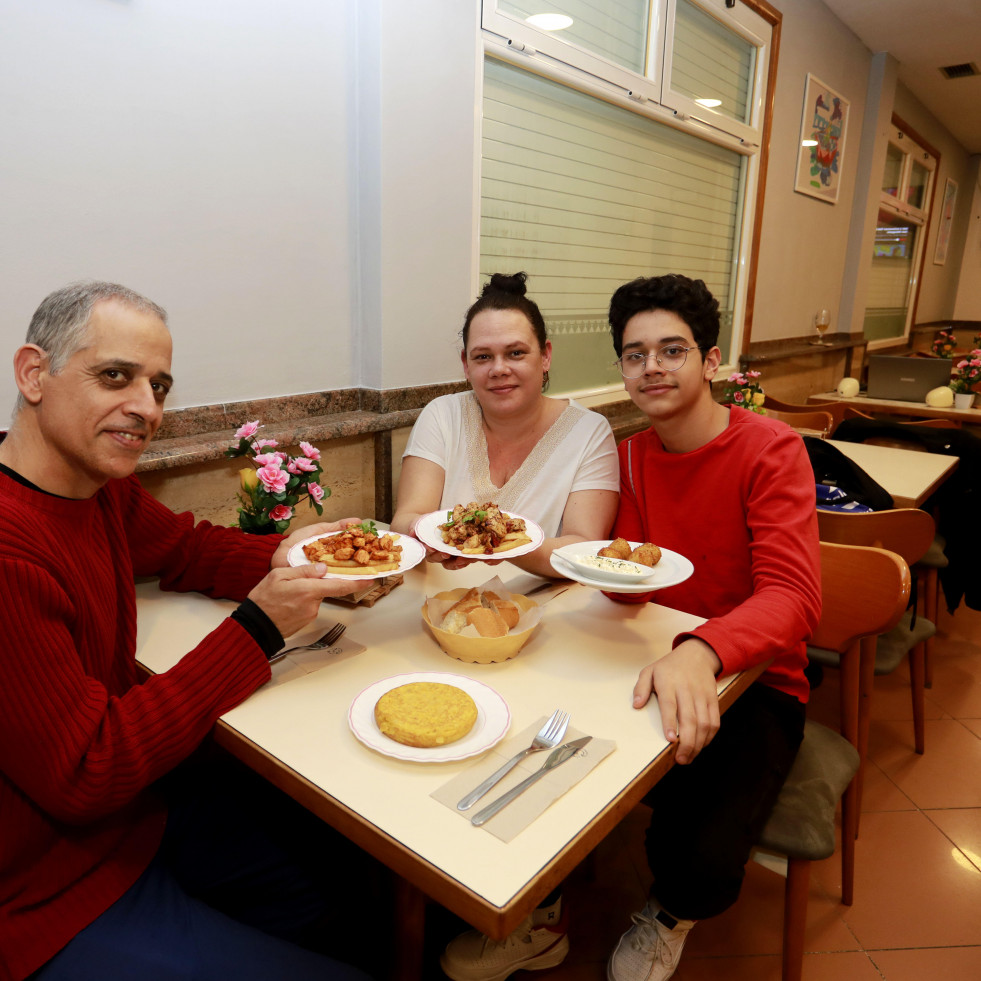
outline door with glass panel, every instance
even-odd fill
[[[938,155],[921,140],[917,139],[901,121],[894,118],[887,148],[873,248],[863,330],[871,348],[886,346],[907,336],[915,310],[927,226],[930,214]]]

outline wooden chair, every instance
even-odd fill
[[[777,412],[812,412],[816,411],[827,412],[832,416],[833,422],[832,430],[842,421],[845,404],[838,401],[824,401],[804,404],[785,402],[768,395],[764,396],[764,407],[769,415],[771,409]]]
[[[819,536],[823,542],[880,547],[896,553],[911,567],[927,552],[934,540],[935,522],[927,512],[917,509],[895,509],[884,511],[857,513],[818,511]],[[908,655],[910,665],[910,680],[914,725],[914,747],[918,754],[924,753],[925,640],[936,632],[935,623],[924,616],[914,616],[912,611],[908,611],[889,633],[865,641],[866,647],[861,684],[864,691],[871,692],[873,674],[889,674]],[[862,700],[859,711],[859,749],[863,756],[867,745],[870,708],[870,700],[867,694]],[[821,645],[812,643],[808,653],[811,660],[836,667],[839,660],[834,651],[821,650]]]
[[[945,429],[958,429],[962,426],[959,421],[940,417],[917,419],[900,419],[890,416],[888,421],[902,427],[919,427]],[[878,421],[875,416],[864,412],[852,406],[846,405],[842,411],[842,419],[862,419],[870,421]],[[911,447],[911,441],[904,441],[901,433],[897,433],[894,441],[883,442],[882,445],[890,445],[903,448]],[[878,437],[867,440],[869,442],[879,442],[884,438]],[[912,448],[919,448],[919,444],[915,444]]]
[[[830,413],[823,411],[816,411],[812,410],[788,412],[767,408],[765,413],[768,417],[777,419],[798,430],[805,430],[812,434],[819,434],[823,438],[828,438],[834,427],[834,418]]]
[[[835,814],[839,798],[842,802],[842,902],[850,906],[853,900],[855,845],[859,801],[854,788],[854,778],[861,762],[855,739],[857,706],[853,705],[847,727],[853,735],[847,739],[816,723],[807,721],[799,753],[757,845],[762,849],[788,857],[785,893],[782,971],[783,981],[801,981],[810,863],[830,856],[835,850]],[[881,549],[821,543],[823,612],[812,642],[840,653],[844,676],[847,672],[857,687],[861,639],[891,629],[901,616],[910,596],[910,574],[905,562],[893,553]]]
[[[920,584],[918,592],[922,598],[923,612],[926,618],[935,624],[940,604],[940,593],[939,570],[947,567],[948,561],[945,551],[946,540],[936,533],[931,546],[915,564],[911,563],[912,572]],[[918,428],[947,429],[961,429],[959,421],[942,418],[933,418],[914,420],[899,420],[891,418],[887,421],[895,425],[891,435],[867,437],[864,441],[873,444],[926,452],[921,442],[913,437],[905,438],[903,431]],[[926,687],[932,687],[932,669],[933,635],[925,640],[924,657],[924,672]],[[858,418],[875,421],[873,417],[847,405],[844,411],[844,419]]]

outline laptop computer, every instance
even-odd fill
[[[869,359],[867,397],[872,398],[918,402],[924,402],[927,393],[933,389],[948,385],[951,379],[951,363],[948,359],[879,355],[871,355]]]

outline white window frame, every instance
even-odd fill
[[[531,60],[545,73],[563,66],[620,89],[621,94],[637,103],[659,108],[683,122],[690,121],[716,130],[719,137],[728,137],[746,149],[757,150],[761,144],[767,75],[770,58],[769,24],[757,13],[740,1],[730,9],[723,0],[688,0],[757,48],[750,125],[745,124],[701,105],[671,89],[669,84],[672,54],[668,39],[673,36],[677,0],[652,0],[645,74],[636,73],[562,38],[561,32],[543,31],[497,8],[497,0],[483,0],[481,24],[485,41],[495,48],[509,48],[524,55],[526,68]]]
[[[690,0],[745,38],[759,44],[755,73],[751,126],[745,126],[727,116],[718,114],[672,92],[667,97],[673,106],[663,104],[662,97],[663,57],[667,46],[669,13],[673,24],[676,0],[653,0],[645,77],[561,39],[556,33],[542,31],[497,9],[497,0],[482,0],[481,37],[484,54],[521,67],[740,153],[748,158],[742,207],[737,223],[736,246],[733,257],[732,326],[729,351],[724,353],[723,373],[737,367],[752,322],[746,323],[749,289],[756,258],[752,253],[759,220],[757,201],[760,194],[761,158],[766,111],[768,84],[776,78],[771,66],[774,34],[779,31],[780,14],[772,24],[755,11],[751,0],[737,0],[733,8],[726,7],[726,0]],[[612,393],[613,389],[601,388],[568,394],[584,398]],[[480,176],[477,170],[475,209],[479,216]],[[482,70],[478,82],[478,101],[482,101]],[[479,259],[479,235],[475,237],[475,257]],[[760,25],[765,26],[767,38],[762,38]]]
[[[757,55],[752,90],[749,125],[704,106],[669,87],[672,75],[673,51],[666,38],[673,37],[677,6],[677,0],[668,0],[665,21],[663,44],[663,70],[661,76],[661,104],[683,117],[693,119],[736,137],[742,143],[755,149],[761,145],[767,75],[770,57],[769,24],[758,14],[741,3],[727,9],[723,0],[688,0],[692,4],[712,16],[757,49]]]

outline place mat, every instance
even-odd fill
[[[279,661],[271,665],[272,679],[263,687],[274,687],[315,672],[320,669],[358,655],[366,650],[365,646],[353,640],[345,634],[334,645],[318,650],[297,651],[284,657]],[[294,645],[315,640],[319,633],[305,638],[301,635],[292,639]]]
[[[550,805],[584,777],[616,748],[615,742],[594,737],[573,757],[544,776],[477,830],[486,830],[504,842],[509,842],[544,812]],[[509,741],[499,743],[483,757],[429,795],[468,822],[477,813],[543,765],[551,751],[545,750],[530,754],[467,811],[458,811],[456,805],[470,791],[519,752],[528,747],[546,720],[544,715]],[[563,740],[568,742],[588,734],[570,726]]]

